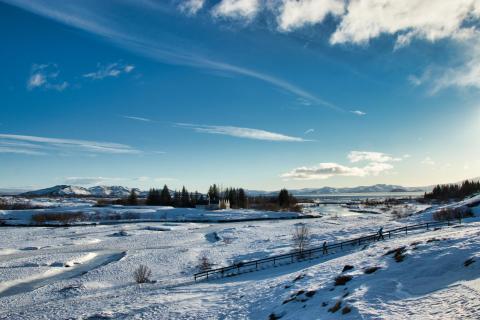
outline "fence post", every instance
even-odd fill
[[[429,223],[427,221],[426,225],[426,229],[429,230]]]
[[[391,237],[391,231],[388,232],[389,240]]]
[[[405,228],[405,232],[407,235],[408,231],[408,226],[406,226]]]
[[[341,247],[341,250],[343,250],[343,242],[340,243]]]
[[[450,226],[450,220],[448,218],[447,223],[447,225]]]
[[[276,265],[276,261],[275,256],[273,260],[274,265]]]
[[[258,261],[255,262],[256,268],[257,271],[258,269]]]
[[[208,270],[206,273],[206,278],[208,281]]]

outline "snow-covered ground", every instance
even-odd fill
[[[31,218],[36,214],[81,214],[85,217],[83,221],[75,221],[76,223],[87,222],[109,222],[121,220],[144,220],[194,222],[203,221],[210,222],[244,220],[267,219],[296,218],[304,216],[304,213],[288,212],[263,211],[244,209],[219,210],[211,211],[193,208],[176,208],[168,206],[133,206],[111,205],[103,207],[95,207],[96,201],[86,199],[64,198],[40,198],[30,199],[15,197],[1,197],[0,199],[8,203],[27,204],[35,209],[15,210],[0,210],[0,221],[5,221],[8,225],[23,224],[37,224]],[[318,212],[310,212],[309,214],[318,214]],[[59,222],[49,222],[54,224]]]
[[[196,272],[200,257],[205,256],[217,266],[289,252],[292,244],[292,231],[297,223],[307,223],[311,231],[312,245],[321,245],[325,240],[331,242],[372,233],[382,226],[388,229],[431,219],[432,208],[418,214],[399,219],[390,212],[375,214],[352,212],[336,205],[312,208],[322,215],[319,219],[255,221],[216,224],[204,223],[158,222],[57,228],[49,227],[0,227],[0,319],[268,319],[278,315],[282,319],[480,319],[480,253],[480,222],[475,218],[468,219],[465,224],[401,237],[331,254],[323,258],[263,270],[238,276],[195,283],[192,276]],[[151,267],[154,283],[138,285],[133,281],[133,272],[141,264]],[[353,277],[345,286],[334,286],[334,278],[341,274],[345,264],[354,268],[343,273]],[[400,263],[387,251],[406,247],[400,254],[405,258]],[[327,311],[339,301],[342,307],[334,313]],[[365,268],[380,267],[377,271],[365,275]],[[453,206],[474,204],[477,199]],[[475,215],[480,215],[478,203],[474,208]],[[345,305],[352,310],[342,315]],[[472,258],[474,262],[465,267],[465,262]]]

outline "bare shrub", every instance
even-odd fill
[[[474,258],[470,258],[468,259],[464,262],[464,266],[467,267],[473,263],[475,262]]]
[[[347,314],[351,312],[351,308],[349,306],[345,306],[342,310],[342,314]]]
[[[40,206],[31,204],[28,200],[28,202],[15,202],[14,200],[10,201],[6,199],[0,199],[0,210],[23,210],[34,209],[38,209],[43,208]]]
[[[148,267],[144,265],[140,265],[134,272],[134,278],[136,282],[137,283],[141,284],[142,283],[150,283],[151,281],[150,279],[151,275],[151,271]]]
[[[342,273],[350,270],[354,268],[352,265],[345,265],[342,270]]]
[[[204,254],[205,255],[201,255],[198,262],[198,269],[201,271],[205,271],[211,269],[212,265],[213,265],[208,257]]]
[[[293,243],[295,250],[302,254],[305,250],[309,244],[310,240],[310,233],[309,228],[306,224],[303,224],[295,226],[292,237]]]
[[[367,274],[371,274],[375,272],[381,268],[379,267],[378,267],[374,266],[376,267],[371,267],[364,269],[364,273]]]
[[[341,303],[342,303],[340,300],[336,302],[335,305],[328,309],[329,312],[334,313],[338,311],[341,307]]]
[[[339,275],[341,276],[337,276],[334,280],[335,282],[335,286],[344,285],[351,280],[352,280],[352,276],[348,275]]]
[[[34,223],[39,224],[43,224],[49,222],[55,222],[62,223],[66,224],[76,222],[88,220],[88,216],[81,212],[62,212],[56,213],[39,213],[32,215],[31,219]]]
[[[473,217],[473,211],[469,208],[444,208],[440,210],[433,213],[433,219],[437,221],[459,220],[460,219],[469,217]]]

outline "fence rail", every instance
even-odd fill
[[[267,258],[236,263],[232,265],[224,267],[206,270],[194,274],[194,280],[207,279],[214,277],[221,277],[232,276],[247,272],[259,270],[260,267],[275,266],[284,263],[291,263],[303,261],[316,258],[328,254],[328,251],[338,249],[342,250],[349,247],[362,245],[371,242],[379,241],[379,234],[377,233],[327,245],[325,249],[323,246],[306,249],[301,252],[297,251],[289,253],[267,257]],[[444,226],[448,226],[461,223],[461,219],[454,221],[450,221],[430,222],[413,225],[409,225],[402,227],[384,231],[382,237],[390,237],[400,234],[408,234],[408,231],[428,230]]]

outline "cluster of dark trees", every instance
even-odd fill
[[[231,208],[253,208],[263,210],[277,211],[282,210],[289,210],[298,211],[301,209],[297,204],[297,199],[290,194],[287,189],[282,189],[277,196],[268,197],[266,196],[248,197],[243,188],[232,188],[220,189],[216,184],[212,184],[209,188],[206,196],[197,192],[191,193],[184,187],[179,191],[174,191],[173,196],[167,185],[164,185],[163,189],[150,189],[145,200],[139,200],[136,193],[133,189],[127,198],[119,199],[114,203],[133,206],[143,204],[154,206],[194,207],[197,205],[205,205],[211,202],[216,202],[221,199],[228,200]]]
[[[227,200],[229,200],[231,209],[232,208],[248,208],[248,199],[245,190],[242,188],[228,188],[224,190],[223,194],[223,198]]]
[[[163,189],[161,190],[153,188],[149,190],[146,200],[146,204],[149,205],[172,206],[177,207],[194,207],[198,204],[205,204],[206,202],[205,196],[197,192],[190,193],[184,186],[181,191],[175,190],[172,197],[167,185],[164,185]]]
[[[251,208],[262,210],[271,211],[279,211],[283,210],[294,211],[301,211],[301,207],[298,205],[298,201],[294,196],[289,193],[287,189],[282,189],[277,196],[260,196],[249,198],[249,203]]]
[[[464,198],[480,192],[480,182],[469,181],[467,180],[459,184],[447,184],[439,185],[435,186],[432,192],[423,194],[425,199],[436,200],[462,199]]]

